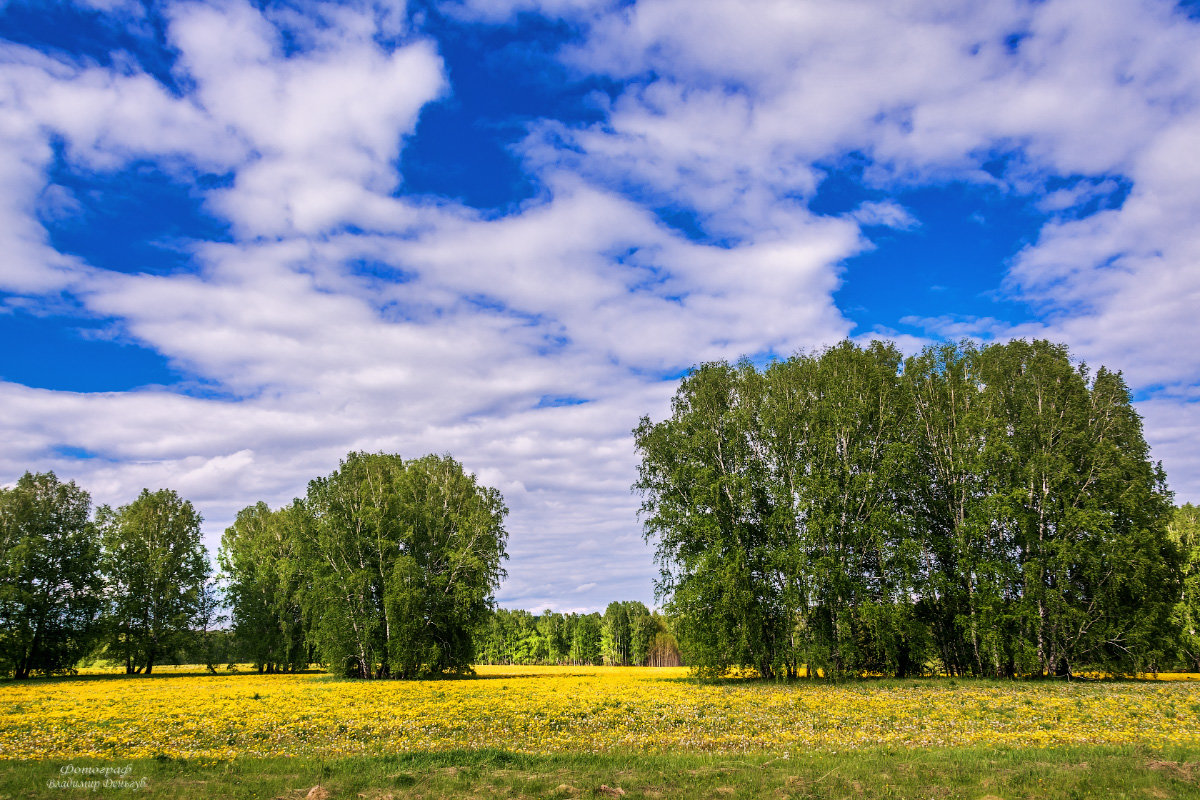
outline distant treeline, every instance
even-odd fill
[[[849,343],[756,367],[748,362],[703,364],[682,380],[666,420],[643,419],[635,434],[641,461],[638,483],[647,538],[656,544],[661,573],[658,588],[688,663],[714,674],[739,664],[766,675],[796,675],[803,664],[834,675],[876,670],[902,675],[929,670],[972,675],[1064,674],[1090,666],[1115,671],[1148,670],[1186,662],[1200,669],[1200,532],[1194,507],[1173,510],[1162,467],[1153,462],[1121,373],[1074,364],[1064,346],[1020,340],[986,346],[943,344],[906,359],[891,343]]]
[[[476,633],[476,649],[479,663],[513,665],[554,664],[561,665],[678,666],[682,664],[678,644],[663,615],[649,611],[641,602],[610,602],[604,614],[564,614],[547,610],[540,615],[521,610],[497,609]]]

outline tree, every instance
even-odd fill
[[[914,525],[912,533],[923,555],[919,578],[921,599],[916,610],[926,626],[942,669],[952,674],[990,672],[997,676],[1012,672],[1008,650],[1011,628],[1005,621],[1006,591],[1013,581],[1012,563],[994,525],[983,452],[993,424],[984,407],[979,349],[969,342],[928,347],[904,363],[904,384],[911,397],[913,452],[906,499]]]
[[[1170,646],[1164,638],[1177,594],[1179,555],[1166,533],[1171,501],[1161,466],[1151,463],[1141,424],[1121,375],[1101,368],[1092,379],[1086,365],[1072,366],[1066,347],[1043,341],[1017,341],[987,347],[980,356],[983,397],[991,421],[984,455],[993,522],[994,549],[1008,554],[1010,584],[1004,592],[1014,613],[1009,637],[1024,644],[1012,657],[1024,671],[1069,675],[1074,663],[1138,669],[1161,658]]]
[[[1181,654],[1194,671],[1200,672],[1200,508],[1189,503],[1175,509],[1168,530],[1171,537],[1180,551],[1182,564],[1182,587],[1173,614],[1173,627],[1180,631]]]
[[[751,665],[765,677],[797,674],[800,660],[820,663],[838,672],[856,667],[856,617],[845,611],[872,602],[883,616],[910,597],[918,561],[912,547],[899,546],[905,519],[897,500],[910,454],[905,425],[908,403],[899,380],[900,354],[894,347],[876,343],[865,349],[848,342],[813,355],[800,354],[760,372],[749,363],[701,365],[683,380],[673,403],[671,418],[655,425],[645,418],[634,434],[642,459],[638,482],[647,537],[656,539],[661,573],[658,589],[678,629],[687,661],[714,675],[733,665]],[[881,645],[897,654],[904,650],[902,641],[884,638]]]
[[[90,517],[90,497],[72,482],[61,483],[53,473],[25,473],[12,489],[0,489],[0,671],[22,679],[34,672],[55,673],[70,669],[93,646],[100,609],[99,541]]]
[[[570,652],[570,657],[573,664],[580,665],[591,665],[599,663],[601,659],[601,616],[597,613],[581,615],[572,615],[574,624],[573,628]]]
[[[633,658],[633,642],[634,626],[637,620],[649,616],[649,612],[645,605],[637,601],[611,602],[607,607],[602,619],[601,634],[601,648],[603,660],[612,665],[626,665],[639,662]]]
[[[108,631],[110,651],[125,661],[126,673],[152,672],[154,666],[191,638],[204,608],[204,591],[210,570],[206,552],[200,541],[200,516],[191,504],[169,489],[151,492],[145,488],[135,501],[114,511],[106,505],[97,510],[97,522],[101,531],[103,572],[108,596]]]
[[[796,422],[802,433],[792,435],[795,451],[784,454],[775,448],[768,460],[777,463],[774,494],[791,499],[788,516],[777,516],[779,533],[774,538],[788,544],[784,575],[801,588],[790,594],[801,599],[798,634],[806,664],[818,663],[836,674],[862,668],[867,655],[857,649],[863,633],[856,629],[864,617],[845,612],[871,606],[875,617],[906,613],[904,607],[912,596],[917,557],[908,543],[903,503],[910,453],[907,431],[909,404],[899,378],[901,355],[894,346],[873,341],[866,349],[845,341],[813,357],[797,356],[790,361],[812,364],[803,370],[768,370],[769,396],[782,392],[808,398]],[[893,655],[888,662],[905,661],[903,639],[893,637],[900,627],[883,619],[874,637],[882,648]],[[786,659],[789,674],[795,674],[795,659]]]
[[[647,666],[649,661],[655,638],[658,633],[665,628],[657,614],[649,614],[634,616],[631,634],[631,660],[634,665]]]
[[[301,669],[307,666],[306,627],[300,600],[300,591],[308,571],[300,560],[300,540],[306,529],[307,517],[302,504],[296,503],[277,511],[271,511],[265,503],[260,502],[239,512],[235,521],[224,533],[218,559],[228,583],[226,594],[232,609],[233,628],[242,650],[260,670],[268,673]]]
[[[763,390],[762,377],[751,364],[709,363],[686,375],[673,401],[671,418],[656,424],[644,417],[635,432],[635,443],[642,456],[636,488],[644,495],[641,510],[647,539],[656,539],[656,557],[660,566],[659,596],[669,597],[668,608],[677,621],[689,663],[709,674],[719,674],[733,664],[751,664],[770,676],[780,643],[793,625],[782,599],[780,581],[772,579],[778,568],[779,545],[770,522],[773,512],[761,449],[753,437]]]
[[[397,455],[350,453],[331,476],[312,481],[305,504],[310,532],[304,538],[304,560],[313,573],[304,597],[305,610],[312,623],[313,641],[323,663],[360,677],[408,677],[441,672],[468,671],[474,659],[474,634],[487,620],[493,592],[504,572],[499,564],[506,557],[503,518],[508,512],[498,491],[482,486],[451,457],[428,456],[407,462]]]
[[[570,643],[566,635],[566,628],[565,619],[562,614],[546,609],[538,619],[537,624],[538,631],[545,643],[548,662],[552,664],[561,664],[568,657],[570,649]]]
[[[635,617],[633,637],[633,660],[636,665],[655,667],[674,667],[683,665],[678,642],[670,630],[666,619],[660,614],[655,612]]]
[[[486,623],[477,627],[475,638],[475,649],[477,660],[482,663],[497,664],[531,664],[544,663],[547,657],[547,643],[539,631],[538,620],[530,612],[523,610],[510,610],[501,608],[490,612]]]

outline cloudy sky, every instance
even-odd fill
[[[351,450],[453,454],[509,502],[509,575],[497,597],[509,608],[597,609],[614,599],[652,600],[653,565],[637,519],[631,430],[643,414],[662,419],[679,376],[696,362],[747,355],[763,360],[849,338],[888,337],[910,351],[942,338],[1046,337],[1066,343],[1081,360],[1124,371],[1179,502],[1200,500],[1200,7],[1163,0],[741,0],[474,0],[363,2],[0,0],[0,484],[32,468],[76,480],[99,502],[128,503],[142,487],[172,487],[199,506],[210,548],[241,506],[289,501]]]

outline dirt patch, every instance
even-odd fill
[[[1150,769],[1167,772],[1185,781],[1192,781],[1195,774],[1200,768],[1200,762],[1174,762],[1170,761],[1148,760],[1147,765]]]

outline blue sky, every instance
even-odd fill
[[[641,415],[662,418],[681,372],[704,359],[779,356],[849,338],[890,337],[910,352],[941,338],[1046,337],[1067,343],[1078,358],[1124,371],[1179,501],[1200,501],[1200,324],[1200,28],[1193,3],[1069,0],[970,2],[787,0],[703,4],[682,0],[457,0],[442,2],[176,2],[0,1],[0,179],[0,483],[34,468],[77,480],[100,502],[127,503],[143,487],[174,487],[200,507],[210,548],[238,509],[260,499],[281,505],[353,449],[452,453],[508,499],[511,561],[498,599],[512,608],[595,609],[614,599],[652,600],[653,565],[636,517],[631,430]]]

